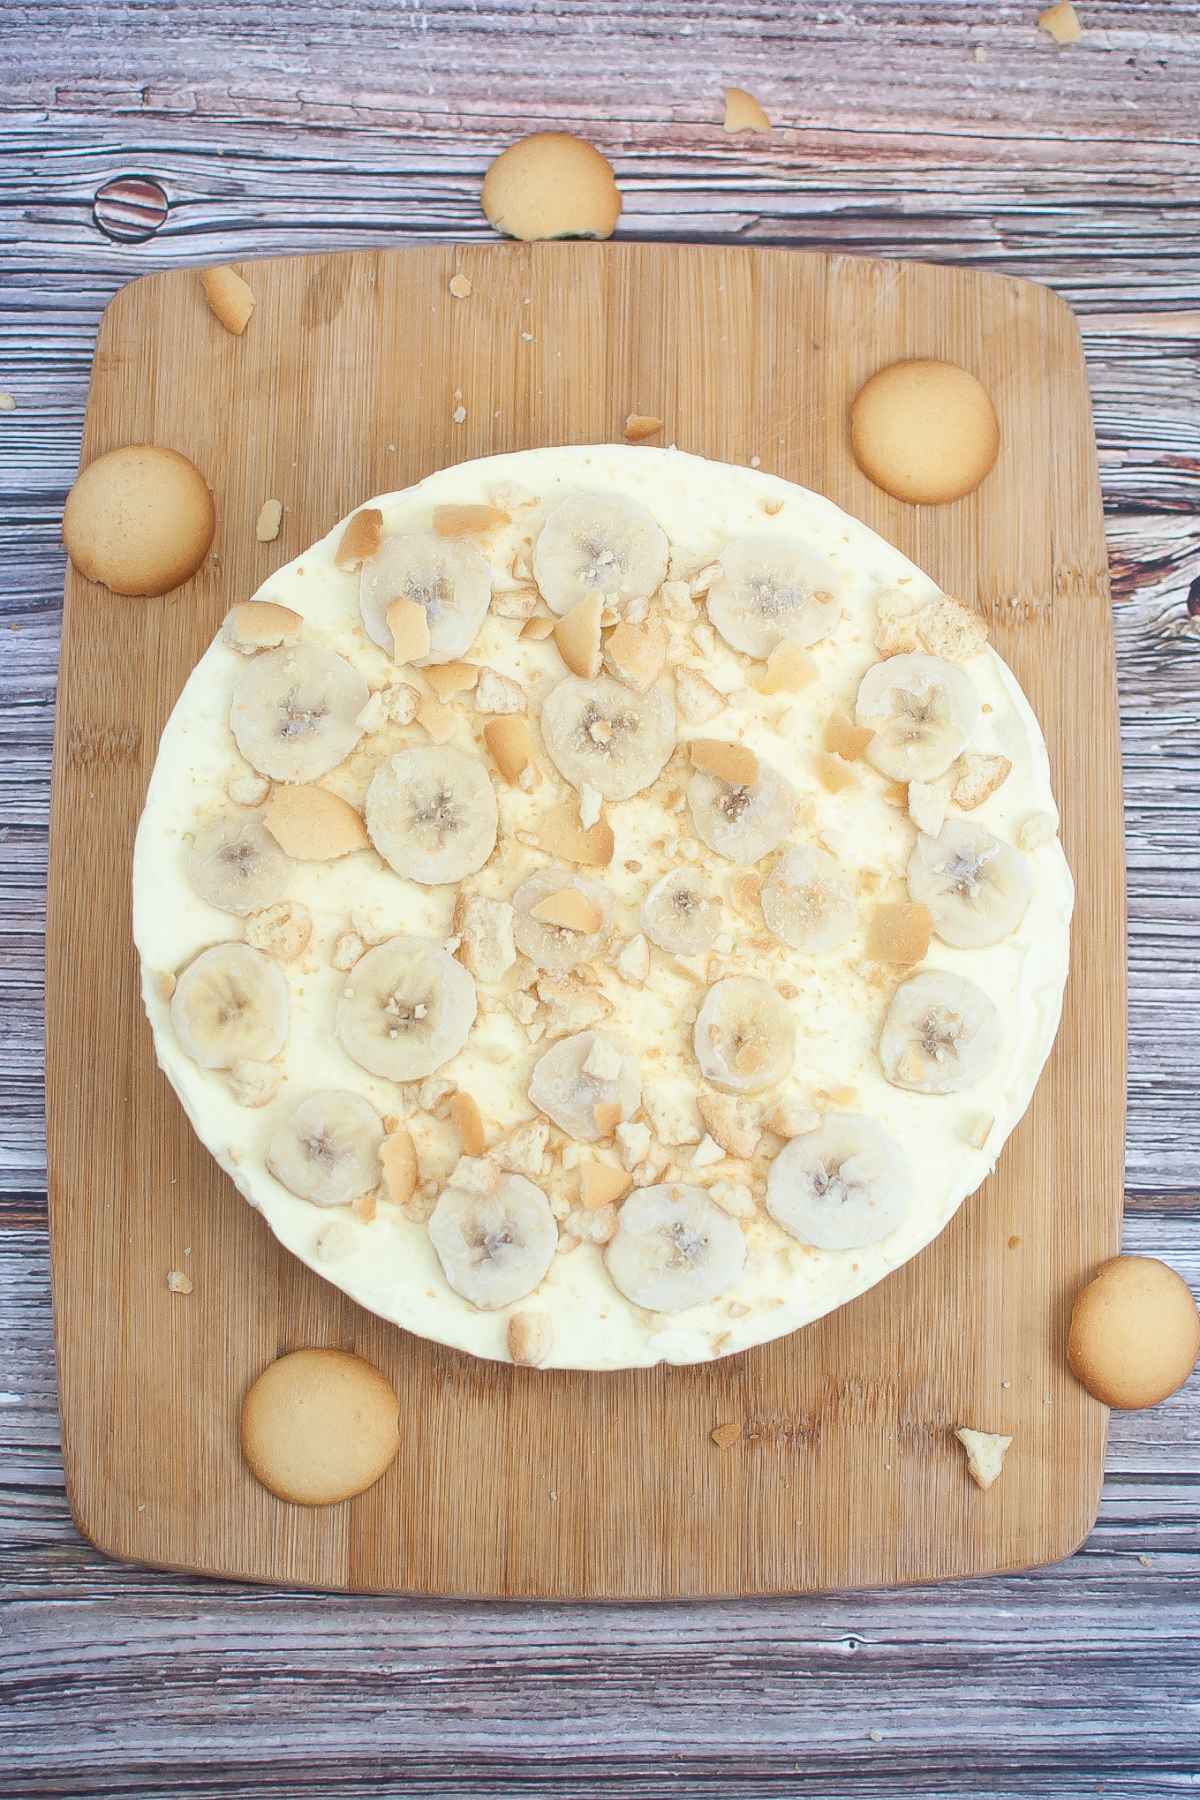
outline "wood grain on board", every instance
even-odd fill
[[[432,1593],[638,1598],[798,1591],[1014,1568],[1063,1556],[1089,1531],[1099,1495],[1105,1416],[1067,1377],[1061,1354],[1066,1305],[1080,1277],[1117,1246],[1121,1213],[1124,1026],[1122,837],[1106,564],[1086,380],[1071,314],[1048,290],[980,273],[754,250],[581,246],[467,247],[262,262],[249,269],[258,306],[244,339],[224,335],[187,272],[154,276],[121,292],[103,320],[87,417],[84,460],[124,441],[157,440],[187,451],[213,482],[221,521],[214,556],[191,585],[163,601],[126,602],[69,576],[57,737],[48,988],[52,1229],[65,1458],[77,1519],[95,1543],[121,1557],[257,1579]],[[199,1145],[154,1061],[127,933],[129,846],[162,723],[226,608],[368,494],[403,486],[447,461],[545,443],[613,439],[630,409],[657,412],[680,447],[732,462],[752,461],[830,495],[983,610],[1044,723],[1081,900],[1063,1033],[1032,1107],[991,1179],[932,1248],[857,1303],[781,1342],[716,1365],[599,1376],[513,1371],[423,1343],[366,1314],[280,1251]],[[278,1351],[308,1342],[352,1346],[388,1372],[400,1390],[407,1428],[398,1464],[372,1492],[334,1512],[288,1509],[255,1485],[236,1453],[237,1404],[247,1383]],[[911,511],[871,488],[847,456],[844,410],[859,381],[885,360],[911,353],[947,355],[974,368],[996,397],[1006,445],[981,494],[952,508]],[[962,1422],[1015,1434],[1004,1481],[985,1497],[969,1485],[951,1429]],[[286,499],[284,536],[264,551],[251,526],[264,498]],[[721,1453],[708,1435],[727,1419],[743,1424],[740,1443]],[[461,267],[474,283],[469,302],[448,297],[448,276]],[[181,1303],[164,1278],[186,1266],[195,1288]]]

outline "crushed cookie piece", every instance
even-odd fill
[[[1006,780],[1013,766],[1009,758],[999,755],[967,751],[959,757],[951,772],[954,779],[951,796],[956,805],[965,810],[973,810],[984,803]]]
[[[417,721],[435,744],[445,743],[453,736],[456,728],[457,716],[453,710],[435,698],[427,697],[419,703],[416,713]]]
[[[520,1366],[537,1367],[545,1363],[552,1351],[554,1339],[554,1327],[550,1316],[544,1313],[518,1312],[510,1317],[507,1328],[507,1345],[512,1362]]]
[[[1057,2],[1038,15],[1038,28],[1049,35],[1060,45],[1070,45],[1079,41],[1083,35],[1083,29],[1071,0],[1057,0]]]
[[[1011,1436],[985,1432],[960,1426],[954,1433],[966,1452],[968,1471],[977,1486],[983,1490],[989,1489],[1000,1474],[1005,1456],[1013,1440]]]
[[[255,524],[255,537],[258,542],[267,543],[275,541],[279,537],[283,508],[282,502],[276,499],[268,499],[262,504]]]
[[[532,764],[533,746],[529,725],[524,717],[516,716],[491,717],[484,727],[483,735],[486,745],[502,775],[512,785],[516,784],[524,770]]]
[[[898,902],[877,904],[874,909],[867,938],[867,955],[875,961],[910,965],[922,961],[927,955],[932,934],[932,915],[928,907],[919,903]]]
[[[795,643],[784,640],[771,651],[764,666],[753,678],[753,684],[759,692],[766,694],[781,692],[796,692],[811,684],[818,672],[816,663]]]
[[[818,779],[823,787],[832,794],[837,794],[857,785],[857,779],[852,769],[843,757],[835,753],[823,751],[814,753],[814,761]]]
[[[488,667],[484,667],[479,670],[475,691],[475,707],[480,712],[501,717],[515,715],[526,711],[528,699],[525,689],[517,682]]]
[[[402,597],[391,602],[386,611],[386,621],[393,643],[392,660],[400,666],[428,656],[432,644],[426,610],[416,601]]]
[[[631,412],[626,418],[623,430],[623,435],[628,443],[639,444],[657,435],[662,431],[664,422],[661,418]]]
[[[860,760],[875,735],[872,729],[855,724],[843,714],[834,714],[827,720],[823,733],[822,742],[824,750],[837,755],[849,762]]]
[[[746,746],[719,739],[695,738],[688,743],[688,753],[693,766],[737,788],[751,788],[757,783],[759,774],[758,758]]]
[[[703,724],[718,716],[726,704],[726,697],[704,678],[691,669],[681,665],[675,668],[676,697],[680,712],[689,724]]]
[[[347,523],[334,555],[335,567],[346,572],[354,572],[378,552],[382,539],[382,513],[378,508],[367,507],[354,514]]]

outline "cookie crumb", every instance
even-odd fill
[[[723,1449],[728,1448],[742,1436],[742,1427],[740,1423],[732,1422],[724,1422],[714,1427],[710,1433],[711,1441]]]
[[[639,444],[659,434],[663,430],[664,421],[656,416],[631,413],[626,417],[623,434],[628,443]]]
[[[13,412],[16,408],[16,402],[15,398],[11,393],[5,392],[0,392],[0,411],[5,412]]]
[[[172,1293],[187,1295],[193,1292],[194,1284],[188,1275],[181,1271],[172,1269],[167,1273],[166,1282],[168,1288]]]
[[[464,423],[467,417],[467,411],[464,405],[460,402],[454,409],[452,415],[452,419],[455,424],[460,424]]]
[[[999,1476],[1006,1453],[1013,1440],[1010,1435],[995,1434],[965,1427],[955,1428],[955,1434],[966,1452],[968,1471],[977,1486],[983,1490],[989,1489]]]
[[[1057,4],[1052,5],[1039,15],[1038,28],[1048,34],[1060,45],[1068,45],[1078,42],[1084,33],[1072,0],[1058,0]]]
[[[768,133],[772,130],[771,120],[757,98],[747,90],[735,86],[725,89],[723,129],[730,134],[741,132]]]
[[[283,503],[277,499],[269,499],[263,503],[256,520],[255,531],[256,540],[261,543],[274,542],[279,534],[283,509]]]
[[[232,335],[243,335],[255,307],[255,299],[249,284],[229,266],[201,270],[200,280],[208,306],[224,329]]]
[[[897,902],[877,904],[874,909],[868,935],[867,955],[875,961],[906,965],[921,962],[927,955],[932,934],[932,915],[928,907],[920,903]]]
[[[448,283],[448,290],[451,296],[459,300],[469,298],[473,291],[473,285],[468,277],[462,271],[457,271],[450,279]]]

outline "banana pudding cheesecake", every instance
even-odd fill
[[[641,446],[542,449],[460,465],[364,505],[232,609],[188,681],[163,733],[134,849],[134,930],[157,1057],[199,1137],[285,1247],[364,1306],[415,1333],[486,1357],[591,1370],[712,1359],[790,1332],[861,1294],[928,1244],[990,1171],[1030,1099],[1058,1028],[1073,895],[1039,724],[979,618],[862,524],[819,496],[765,473]]]

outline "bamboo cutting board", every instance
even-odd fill
[[[983,273],[745,248],[492,244],[273,260],[249,268],[258,306],[243,339],[228,337],[206,309],[193,271],[153,276],[124,289],[105,315],[97,349],[82,460],[131,440],[164,443],[190,454],[214,486],[220,523],[213,557],[190,585],[164,600],[123,600],[68,574],[56,749],[48,966],[48,1084],[54,1285],[67,1480],[80,1529],[109,1555],[228,1576],[325,1586],[510,1597],[640,1598],[789,1592],[1000,1571],[1064,1556],[1087,1534],[1098,1504],[1107,1414],[1069,1379],[1062,1354],[1071,1294],[1118,1247],[1123,1180],[1124,950],[1122,824],[1106,559],[1086,377],[1072,316],[1048,290]],[[129,853],[159,733],[185,678],[227,608],[359,502],[454,460],[545,444],[614,440],[629,411],[657,413],[682,449],[765,468],[830,495],[983,610],[1044,723],[1078,892],[1073,966],[1061,1036],[1031,1109],[992,1177],[930,1249],[857,1302],[794,1336],[718,1364],[613,1375],[547,1374],[489,1365],[415,1339],[365,1313],[282,1252],[195,1140],[153,1057],[129,934]],[[399,1462],[371,1492],[335,1510],[292,1509],[256,1486],[237,1451],[237,1412],[247,1384],[279,1352],[314,1343],[355,1349],[387,1372],[400,1394],[405,1428]],[[976,371],[996,399],[1005,445],[979,495],[947,508],[911,509],[873,489],[849,458],[846,407],[867,374],[904,355],[946,355]],[[973,1489],[951,1430],[960,1423],[1014,1434],[1002,1479],[985,1495]],[[280,541],[257,545],[253,521],[268,496],[286,504]],[[742,1438],[722,1452],[708,1434],[732,1420]],[[447,295],[455,269],[471,277],[469,300]],[[187,1297],[166,1289],[173,1267],[193,1278]]]

